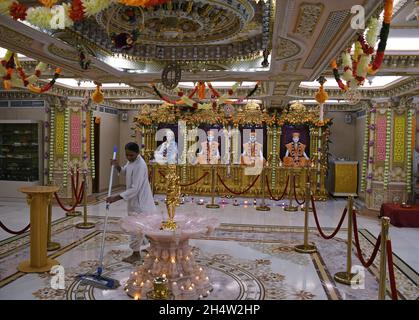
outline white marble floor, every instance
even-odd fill
[[[238,199],[241,206],[233,206],[233,199],[224,199],[228,203],[217,209],[208,209],[203,205],[198,205],[197,201],[202,197],[194,197],[193,202],[191,197],[187,197],[184,204],[179,207],[179,212],[202,214],[217,217],[221,223],[229,223],[253,225],[269,225],[289,227],[294,226],[303,226],[305,214],[301,211],[295,212],[287,212],[280,206],[281,202],[267,201],[267,204],[271,206],[271,210],[266,212],[262,211],[257,211],[253,205],[253,199]],[[390,231],[394,253],[419,273],[419,228],[400,228],[391,226]],[[29,209],[25,201],[0,201],[0,220],[8,227],[13,230],[23,229],[29,222]],[[344,199],[333,199],[326,202],[316,202],[317,210],[319,214],[320,224],[324,227],[335,227],[340,219],[345,203]],[[379,218],[360,216],[358,220],[359,229],[364,228],[376,236],[380,233],[380,222]],[[110,211],[110,216],[121,217],[126,216],[125,203],[122,201],[112,204]],[[105,215],[105,207],[104,202],[88,206],[88,213],[92,215],[101,216]],[[53,220],[64,217],[66,213],[56,205],[53,209]],[[162,201],[164,197],[157,194],[156,198],[160,203],[157,207],[165,215],[165,207]],[[0,240],[6,239],[12,235],[0,229]],[[310,226],[315,227],[314,216],[310,214],[309,222]],[[246,206],[242,204],[246,200],[250,203]],[[207,198],[202,198],[206,202],[210,200]],[[343,227],[347,226],[345,220]],[[340,237],[345,237],[343,232]]]

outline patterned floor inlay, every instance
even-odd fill
[[[195,258],[201,265],[206,267],[214,289],[206,299],[256,300],[273,299],[307,300],[324,299],[338,300],[343,299],[378,299],[378,259],[369,270],[365,270],[365,288],[354,288],[336,283],[332,278],[335,273],[346,269],[346,242],[342,239],[322,240],[314,229],[310,229],[310,240],[317,245],[318,253],[306,255],[298,253],[293,250],[294,245],[303,243],[303,227],[290,227],[226,224],[222,224],[211,236],[191,240],[194,250]],[[121,232],[118,224],[119,218],[109,218],[109,232],[106,238],[105,275],[119,280],[122,286],[115,290],[101,290],[80,283],[75,277],[80,274],[96,270],[103,224],[103,218],[92,216],[91,220],[97,223],[95,229],[87,230],[76,229],[74,225],[80,221],[81,217],[60,219],[54,222],[53,228],[54,234],[53,240],[61,243],[61,249],[49,255],[59,260],[65,270],[65,289],[52,289],[51,284],[51,277],[50,273],[32,274],[24,274],[16,270],[16,265],[27,258],[29,254],[28,233],[0,241],[0,299],[64,299],[75,300],[130,299],[122,289],[134,266],[121,261],[130,254],[129,237]],[[417,273],[399,258],[395,257],[395,267],[399,298],[412,300],[418,298]],[[360,230],[360,239],[362,248],[367,256],[371,253],[375,239],[370,233]],[[352,258],[354,264],[360,263],[354,253]]]

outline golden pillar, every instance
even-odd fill
[[[382,218],[381,227],[381,232],[380,255],[380,260],[379,283],[379,294],[378,299],[381,300],[385,300],[386,292],[386,277],[387,269],[386,271],[387,255],[386,246],[388,238],[390,219],[389,217],[384,217]]]
[[[59,262],[53,259],[47,258],[48,225],[47,208],[53,193],[58,191],[60,187],[54,186],[35,186],[31,187],[20,188],[19,191],[26,194],[28,203],[30,206],[30,260],[20,263],[17,268],[19,271],[28,273],[35,272],[45,272],[50,270],[52,266],[60,264]]]
[[[353,197],[349,195],[348,200],[347,208],[348,216],[347,241],[347,267],[346,271],[342,272],[337,272],[334,276],[334,278],[337,282],[348,285],[351,285],[353,281],[352,279],[357,275],[351,272],[352,266],[352,240],[353,218]]]

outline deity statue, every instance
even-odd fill
[[[303,144],[299,141],[300,137],[300,133],[294,132],[292,135],[292,142],[286,144],[286,153],[284,159],[284,165],[291,167],[301,167],[309,165],[310,161],[308,157],[305,152],[306,145]]]
[[[162,229],[168,229],[172,230],[176,229],[176,224],[174,220],[176,206],[180,205],[180,199],[181,189],[179,179],[179,177],[176,172],[176,164],[169,164],[168,169],[166,176],[167,187],[166,192],[166,204],[168,217],[168,221],[162,222]]]
[[[260,143],[256,141],[257,136],[256,132],[251,132],[249,137],[249,141],[248,142],[243,144],[242,163],[246,165],[250,165],[252,166],[257,165],[261,165],[262,166],[264,161],[263,152],[263,145]]]
[[[175,142],[175,138],[174,134],[172,130],[168,129],[166,132],[166,141],[161,144],[155,151],[154,153],[154,157],[157,163],[162,164],[176,164],[177,162],[178,151],[177,147],[177,143]]]
[[[198,155],[197,159],[199,164],[218,164],[220,159],[219,147],[219,143],[215,141],[214,140],[214,132],[212,131],[208,131],[207,134],[207,141],[202,143],[201,144],[201,150],[198,154]]]

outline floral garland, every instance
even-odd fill
[[[355,45],[354,55],[352,60],[349,49],[342,54],[342,60],[344,73],[342,77],[346,82],[346,84],[343,83],[338,70],[336,59],[332,60],[331,65],[334,77],[340,89],[346,91],[351,88],[363,85],[367,75],[368,74],[374,75],[378,71],[382,64],[390,27],[390,25],[393,9],[393,0],[386,0],[384,8],[384,17],[379,36],[380,40],[374,60],[371,62],[372,56],[377,39],[378,31],[378,19],[372,18],[369,23],[366,38],[361,34],[359,34]]]
[[[55,83],[61,72],[61,68],[56,68],[54,75],[51,81],[40,88],[34,85],[39,79],[42,72],[46,70],[47,65],[43,62],[39,62],[35,69],[35,73],[28,77],[22,67],[19,59],[17,54],[7,50],[5,57],[1,60],[0,71],[0,76],[2,76],[3,82],[3,86],[5,90],[9,90],[13,87],[23,87],[28,88],[31,92],[38,93],[42,93],[46,92],[52,88]],[[14,71],[18,74],[18,78]]]
[[[369,132],[368,135],[368,146],[367,159],[368,157],[367,164],[367,177],[366,175],[367,183],[367,187],[366,189],[367,193],[372,193],[373,168],[374,150],[375,143],[374,138],[374,134],[376,117],[376,113],[377,109],[374,107],[370,109],[370,123],[368,127]]]
[[[48,124],[50,128],[49,135],[49,161],[48,168],[49,166],[48,173],[48,180],[50,184],[53,180],[54,164],[54,146],[55,140],[54,142],[55,136],[55,106],[50,107],[50,119],[49,125],[46,121],[45,125],[47,128]]]
[[[368,155],[368,146],[370,129],[371,113],[369,113],[366,118],[365,128],[364,133],[364,137],[363,156],[362,165],[361,184],[360,191],[363,192],[365,191],[367,167]]]
[[[387,125],[386,123],[387,130],[386,135],[387,133],[386,140],[386,156],[384,166],[384,183],[383,190],[387,190],[389,182],[390,164],[390,160],[391,140],[392,131],[391,124],[391,116],[392,112],[391,112],[390,108],[386,110]]]
[[[2,0],[0,6],[0,13],[4,13],[9,12],[9,15],[15,20],[27,21],[37,27],[45,29],[64,29],[72,26],[76,22],[82,21],[110,7],[113,3],[118,2],[128,6],[132,6],[151,7],[167,3],[170,0],[72,0],[69,2],[56,5],[57,0],[39,0],[44,5],[29,8],[15,0]],[[64,12],[64,21],[62,18]]]
[[[68,107],[67,106],[64,110],[64,142],[63,163],[63,170],[64,168],[63,177],[63,185],[64,189],[67,185],[68,167],[68,157],[69,159],[68,153],[68,149],[69,125],[70,111]]]
[[[242,102],[247,99],[251,97],[258,89],[260,84],[260,81],[257,81],[257,82],[253,89],[244,97],[238,99],[237,101],[238,103]],[[210,89],[212,93],[212,97],[210,98],[219,98],[221,95],[217,90],[213,88],[212,84],[209,82],[207,82],[207,85],[209,89]],[[234,93],[230,89],[228,93],[231,95]],[[227,101],[224,103],[229,103],[231,104],[233,102]]]
[[[412,132],[413,127],[412,123],[413,115],[414,110],[409,109],[407,113],[407,148],[406,155],[407,159],[406,164],[406,179],[407,193],[411,193],[412,191],[412,140],[412,136],[415,132]]]

